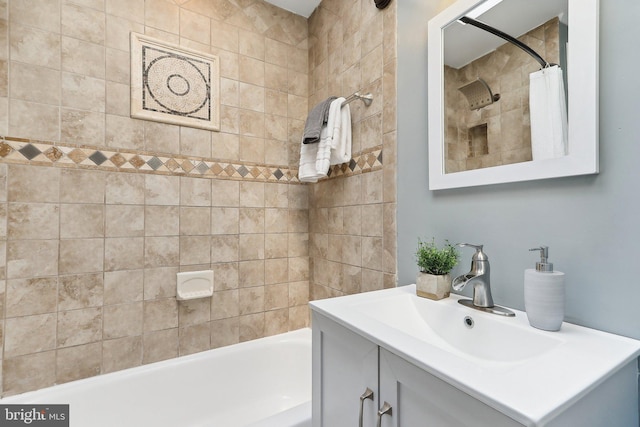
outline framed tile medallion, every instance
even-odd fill
[[[130,36],[131,48],[131,117],[136,118],[216,131],[220,131],[219,64],[219,57],[168,43],[140,34],[132,32]]]

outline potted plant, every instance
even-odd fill
[[[456,247],[445,241],[445,246],[440,249],[436,246],[433,238],[431,242],[424,242],[418,239],[418,248],[416,254],[417,264],[420,270],[418,274],[416,283],[418,296],[424,297],[436,300],[445,298],[450,295],[451,283],[450,272],[457,263],[459,259],[459,253]]]

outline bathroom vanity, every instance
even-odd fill
[[[638,426],[638,371],[639,341],[565,323],[559,332],[540,331],[529,326],[525,313],[515,310],[516,316],[510,318],[471,309],[458,303],[459,295],[438,302],[418,297],[413,285],[392,289],[312,302],[313,348],[313,427],[363,426],[398,427],[435,426],[441,427],[526,426]]]

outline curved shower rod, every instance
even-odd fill
[[[546,68],[552,65],[545,60],[536,52],[532,48],[513,37],[493,27],[474,19],[464,16],[458,19],[463,23],[469,24],[495,35],[513,44],[521,49],[531,56],[540,64],[542,68]]]

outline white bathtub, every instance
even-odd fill
[[[300,330],[108,374],[77,381],[2,399],[0,404],[70,404],[70,427],[140,427],[144,426],[165,427],[311,427],[311,329]]]

